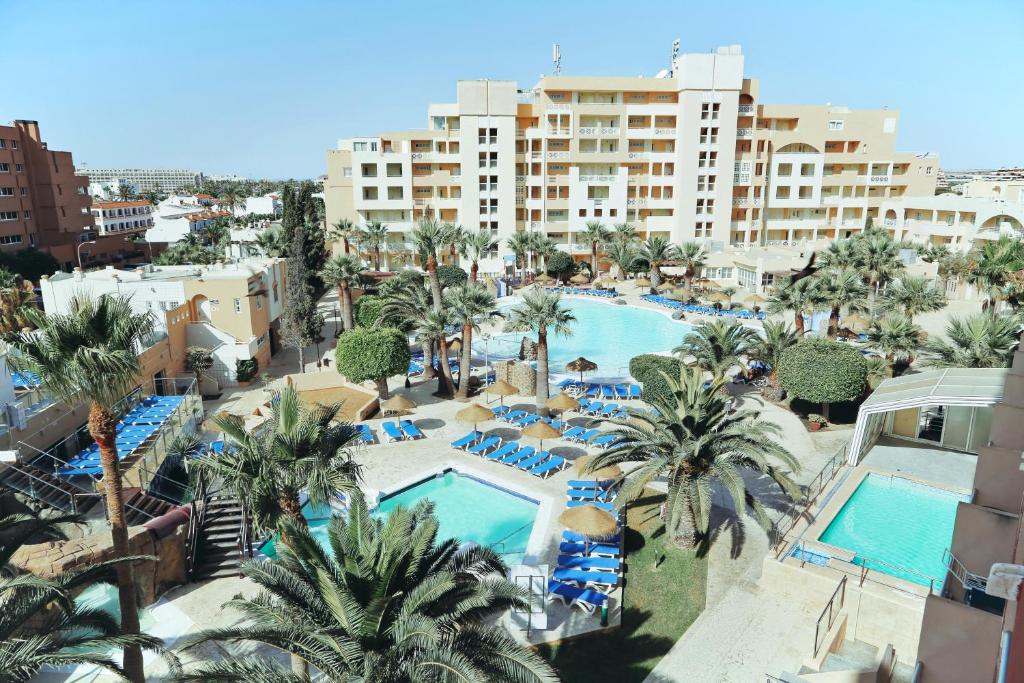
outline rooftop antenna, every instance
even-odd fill
[[[554,75],[560,75],[561,63],[561,58],[560,47],[557,43],[553,44],[552,53],[552,59],[554,66]]]
[[[681,44],[680,38],[673,41],[672,46],[670,66],[670,77],[674,77],[676,74],[678,57]]]

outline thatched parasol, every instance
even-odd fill
[[[573,410],[579,407],[579,402],[563,392],[560,392],[559,394],[547,400],[547,406],[552,409],[557,410],[561,413],[563,413],[567,410]]]
[[[594,456],[581,456],[575,460],[574,465],[578,474],[582,476],[592,477],[596,480],[616,479],[622,476],[622,471],[620,467],[616,465],[612,465],[601,468],[591,472],[586,471],[587,467],[592,460]]]
[[[545,273],[543,273],[535,278],[535,282],[546,283],[554,282],[556,280]]]
[[[716,291],[709,294],[704,297],[710,301],[714,301],[723,302],[728,301],[732,298],[730,296],[720,291]]]
[[[492,411],[476,403],[474,403],[469,406],[457,412],[455,416],[457,420],[465,423],[469,423],[473,424],[474,431],[477,431],[477,423],[487,421],[493,419],[494,415]]]
[[[460,338],[456,338],[447,344],[447,350],[451,353],[457,353],[462,350],[462,342]]]
[[[569,281],[575,284],[586,284],[590,282],[589,278],[586,275],[578,274],[571,277]]]
[[[863,330],[869,328],[873,322],[868,318],[858,313],[853,313],[843,318],[842,323],[852,330]]]
[[[658,285],[655,289],[660,292],[664,292],[669,291],[675,288],[675,286],[672,282],[665,281]]]
[[[522,431],[523,436],[531,436],[540,440],[540,450],[543,451],[543,439],[550,439],[559,438],[561,433],[545,421],[541,420],[534,423]]]
[[[769,299],[758,294],[754,293],[749,296],[744,298],[743,301],[752,305],[756,306],[762,303],[769,301]]]
[[[396,414],[408,412],[417,407],[416,403],[404,395],[396,394],[390,398],[381,402],[380,406],[382,413],[389,414]]]
[[[581,356],[574,360],[566,364],[566,370],[572,372],[580,372],[580,382],[583,383],[583,372],[592,371],[598,368],[597,364]]]
[[[649,288],[652,283],[648,278],[644,277],[640,277],[635,280],[636,286],[642,288]]]
[[[501,399],[501,405],[503,405],[503,397],[513,395],[520,393],[518,389],[504,380],[500,380],[487,386],[484,392],[491,395],[498,395]]]
[[[567,528],[582,535],[587,539],[587,543],[609,538],[615,535],[618,530],[618,522],[613,515],[592,505],[583,505],[567,509],[559,515],[559,522]]]

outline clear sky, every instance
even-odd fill
[[[939,151],[946,169],[1024,164],[1024,2],[1018,0],[839,2],[627,1],[331,2],[285,1],[67,2],[63,0],[0,0],[0,120],[37,119],[52,148],[72,150],[77,162],[100,166],[186,167],[207,172],[278,178],[316,176],[326,171],[325,152],[338,138],[425,126],[428,103],[454,101],[456,79],[515,79],[525,88],[550,69],[551,43],[561,44],[563,73],[578,75],[652,75],[667,65],[672,39],[681,38],[683,51],[707,52],[722,44],[742,44],[747,76],[761,79],[761,102],[824,103],[869,108],[886,106],[900,110],[899,146],[906,151]]]

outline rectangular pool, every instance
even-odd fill
[[[538,511],[539,503],[477,478],[453,470],[449,470],[382,497],[378,505],[370,514],[380,519],[397,507],[410,508],[423,498],[434,502],[434,513],[439,521],[438,541],[454,538],[492,548],[511,566],[522,562]],[[327,527],[332,513],[330,509],[315,509],[307,504],[303,509],[313,535],[326,547]],[[277,556],[273,538],[259,549],[270,558]]]
[[[969,500],[969,496],[933,487],[904,478],[869,472],[817,540],[856,553],[853,563],[921,585],[930,586],[929,578],[934,578],[936,591],[940,589],[946,572],[942,557],[951,540],[958,502]]]

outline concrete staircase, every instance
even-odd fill
[[[832,683],[910,683],[913,677],[913,666],[898,661],[895,651],[890,646],[881,651],[877,647],[861,641],[845,639],[837,650],[828,652],[821,661],[820,669],[815,670],[805,665],[801,668],[796,676],[786,680],[801,681],[807,683],[814,683],[818,681]]]
[[[199,581],[208,579],[239,575],[242,556],[238,546],[239,535],[242,529],[243,511],[239,502],[233,498],[224,496],[211,497],[207,502],[201,532],[201,538],[197,561],[197,568],[193,579]],[[251,536],[251,526],[247,527]]]
[[[161,516],[176,506],[162,499],[148,494],[140,488],[129,488],[123,490],[123,498],[125,502],[125,512],[127,523],[131,526],[144,524],[153,518]]]
[[[48,507],[68,512],[85,513],[100,501],[100,496],[82,489],[64,479],[30,465],[8,462],[0,464],[0,485],[22,494]]]

